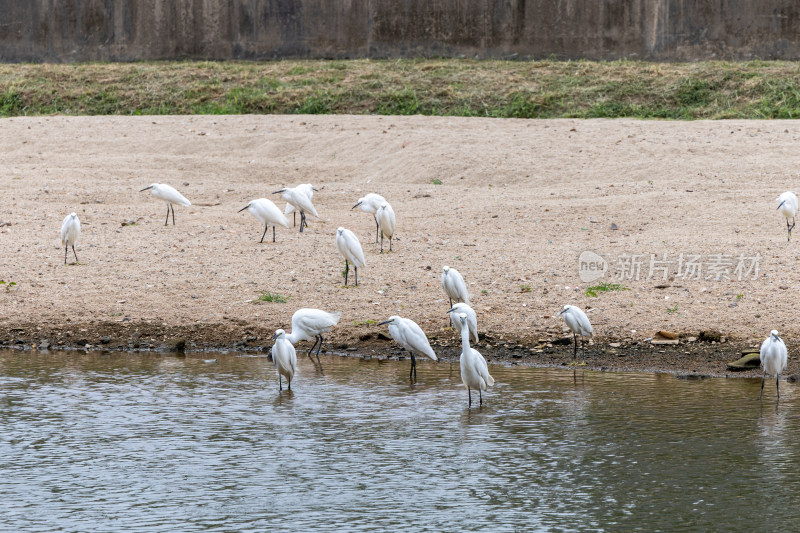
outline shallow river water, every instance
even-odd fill
[[[420,363],[415,386],[408,381],[409,362],[322,357],[320,369],[302,354],[293,390],[279,393],[273,364],[264,357],[209,355],[181,357],[134,354],[0,352],[0,529],[7,531],[171,531],[222,530],[462,531],[466,530],[617,531],[797,530],[800,513],[800,420],[796,385],[781,383],[782,400],[776,407],[774,379],[765,388],[765,402],[758,402],[759,381],[739,379],[680,380],[670,375],[491,366],[497,385],[484,395],[484,407],[467,407],[467,391],[460,386],[458,363]]]

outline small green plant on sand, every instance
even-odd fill
[[[3,280],[0,280],[0,285],[5,285],[5,287],[7,291],[11,290],[11,288],[17,285],[16,282],[11,281],[7,282]]]
[[[678,310],[678,306],[677,302],[674,306],[670,307],[667,308],[667,312],[673,314],[671,313],[676,313]]]
[[[286,303],[290,297],[281,295],[277,293],[272,293],[269,291],[263,291],[256,301],[261,302]]]
[[[586,295],[592,297],[597,297],[597,292],[605,292],[626,290],[630,290],[630,289],[619,284],[613,283],[612,284],[606,283],[601,283],[601,284],[587,288],[585,292]]]
[[[524,293],[532,291],[530,285],[524,284],[520,286],[520,292]]]
[[[353,324],[354,326],[369,325],[374,325],[378,323],[376,320],[366,319],[368,320],[360,321],[354,321]]]
[[[431,180],[431,183],[435,185],[442,185],[442,181],[439,179],[434,178],[434,179]]]

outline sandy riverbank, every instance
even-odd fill
[[[0,342],[75,346],[80,341],[107,347],[159,346],[176,338],[186,339],[187,348],[262,347],[277,327],[288,328],[291,315],[300,306],[343,311],[342,322],[329,335],[329,345],[375,351],[388,344],[376,337],[381,328],[366,323],[397,314],[417,320],[447,355],[457,355],[458,340],[444,316],[448,303],[440,286],[441,265],[448,264],[465,274],[485,339],[478,347],[488,358],[556,365],[571,358],[570,348],[546,345],[564,334],[556,314],[566,302],[588,308],[597,335],[588,355],[593,366],[721,373],[742,347],[755,345],[775,327],[791,349],[789,373],[800,372],[797,291],[798,244],[786,242],[785,223],[775,210],[778,193],[798,187],[800,123],[787,121],[646,122],[629,120],[549,121],[415,117],[331,116],[154,117],[13,118],[0,121],[3,207],[0,224],[0,280],[17,284],[0,292]],[[276,242],[257,243],[263,230],[249,213],[237,213],[250,199],[266,196],[280,186],[307,182],[323,187],[313,200],[323,220],[310,219],[307,233],[279,228]],[[382,193],[394,206],[399,223],[393,253],[379,255],[371,216],[349,208],[368,191]],[[363,242],[367,257],[358,288],[342,288],[342,263],[332,242],[338,225],[353,229]],[[195,204],[190,208],[176,208],[177,225],[164,227],[165,204],[138,190],[156,181],[173,184]],[[77,247],[80,264],[64,267],[58,234],[62,218],[77,211],[84,229]],[[583,251],[595,252],[608,262],[607,277],[587,284],[579,278],[578,259]],[[660,329],[683,334],[680,346],[651,346],[648,340]],[[631,289],[585,296],[585,288],[604,280]],[[702,330],[718,330],[727,341],[713,345],[694,340]],[[263,290],[291,297],[286,304],[254,302]]]

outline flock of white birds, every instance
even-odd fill
[[[454,267],[442,266],[442,287],[449,299],[449,314],[453,328],[461,334],[462,346],[460,365],[461,380],[468,391],[468,402],[471,407],[471,391],[477,389],[482,406],[482,392],[494,384],[494,378],[489,374],[487,362],[481,353],[471,347],[470,338],[478,343],[477,314],[469,304],[469,293],[463,277]],[[297,368],[296,352],[294,346],[297,342],[315,340],[307,355],[315,349],[318,358],[323,342],[323,335],[339,322],[341,313],[331,313],[318,309],[304,308],[296,311],[291,318],[292,331],[288,334],[282,329],[276,330],[271,354],[279,377],[279,390],[282,390],[282,377],[286,378],[289,390]],[[275,230],[277,224],[289,229],[287,214],[300,215],[300,233],[307,225],[306,214],[320,217],[312,202],[315,189],[311,184],[302,184],[292,188],[282,188],[272,194],[280,194],[287,204],[283,213],[271,200],[260,198],[252,201],[238,211],[248,210],[265,227],[260,241],[262,244],[271,223],[273,227],[273,243],[276,239]],[[425,356],[435,361],[439,360],[422,328],[411,319],[398,316],[392,316],[378,325],[387,325],[392,339],[411,354],[410,380],[416,380],[416,356]],[[376,243],[380,241],[382,254],[384,238],[388,239],[390,252],[396,224],[395,212],[383,196],[371,193],[359,199],[353,207],[373,215],[376,225]],[[767,374],[776,376],[776,396],[780,397],[779,385],[780,375],[787,367],[787,348],[776,330],[772,331],[760,348],[760,361],[763,369],[760,399]],[[348,283],[349,265],[354,265],[354,285],[358,286],[358,268],[367,265],[360,241],[352,231],[339,226],[336,231],[335,244],[337,251],[345,260],[345,287]],[[592,337],[593,329],[585,312],[575,305],[566,305],[559,314],[573,335],[573,364],[576,364],[578,343],[577,336],[581,336],[582,364],[586,364],[584,337]],[[173,225],[175,224],[174,204],[190,206],[190,201],[174,188],[165,184],[153,184],[139,191],[150,190],[155,197],[167,202],[167,226],[171,210]],[[75,212],[64,217],[61,229],[61,242],[64,247],[66,264],[70,247],[78,263],[75,244],[80,235],[80,222]],[[779,212],[786,218],[789,242],[799,206],[797,194],[788,190],[777,198]]]

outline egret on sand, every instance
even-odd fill
[[[301,184],[296,187],[296,189],[302,191],[311,201],[313,198],[313,193],[319,190],[315,188],[309,183]],[[297,211],[291,203],[287,203],[285,207],[284,214],[287,215],[291,213],[293,214],[293,225],[296,226],[296,215]]]
[[[381,206],[377,212],[376,219],[378,223],[381,236],[381,254],[383,251],[383,239],[385,235],[390,240],[390,253],[392,250],[392,240],[396,224],[396,217],[391,205],[385,202]]]
[[[322,346],[323,340],[322,334],[330,330],[330,328],[338,323],[342,312],[330,313],[318,309],[308,308],[303,308],[296,311],[293,315],[291,321],[292,332],[284,337],[293,345],[300,341],[315,339],[314,343],[307,353],[309,356],[315,347],[319,344],[316,355],[318,356]]]
[[[442,275],[442,286],[449,298],[449,304],[451,309],[453,306],[453,299],[457,302],[463,302],[469,304],[469,294],[464,280],[461,274],[455,269],[448,266],[443,266]],[[451,315],[451,323],[454,322]]]
[[[291,382],[296,371],[297,367],[296,351],[293,345],[286,337],[284,329],[277,329],[273,338],[275,342],[271,350],[273,361],[276,367],[279,379],[279,390],[282,390],[281,376],[286,377],[288,384],[288,389],[291,390]]]
[[[487,387],[494,385],[494,378],[489,374],[487,363],[481,353],[470,347],[469,334],[469,329],[467,323],[467,315],[464,313],[460,313],[457,318],[461,323],[462,352],[460,358],[460,370],[462,381],[468,391],[469,406],[471,406],[471,390],[476,388],[479,392],[479,397],[480,405],[482,405],[482,390],[487,390]]]
[[[172,211],[173,226],[175,225],[174,204],[178,204],[184,206],[191,206],[191,202],[175,189],[169,185],[165,184],[159,184],[155,183],[139,191],[139,193],[152,188],[152,194],[158,198],[165,201],[168,206],[167,217],[165,223],[167,226],[169,218],[170,208]]]
[[[74,245],[80,234],[80,222],[75,212],[73,212],[65,217],[62,223],[61,231],[60,235],[62,244],[65,248],[65,259],[64,263],[67,264],[68,247],[71,247],[75,255],[76,265],[78,260]]]
[[[776,375],[776,390],[778,399],[780,398],[779,389],[779,381],[781,372],[787,367],[787,349],[783,341],[779,336],[777,330],[772,330],[769,337],[762,343],[760,350],[760,359],[763,370],[760,395],[759,400],[762,397],[765,378],[767,374]]]
[[[293,188],[283,188],[277,191],[273,192],[273,194],[281,194],[283,199],[285,200],[301,213],[300,232],[303,232],[304,227],[307,227],[306,218],[306,213],[309,213],[318,218],[320,218],[310,199],[301,189],[301,187],[297,187]]]
[[[477,318],[476,313],[467,303],[456,303],[447,313],[456,313],[456,316],[461,313],[467,314],[467,323],[470,335],[476,343],[479,341],[477,330]],[[460,320],[452,320],[453,326],[460,335],[461,329],[461,324]]]
[[[416,359],[415,354],[424,355],[435,361],[439,360],[436,355],[429,342],[427,337],[418,324],[409,319],[400,317],[395,315],[390,317],[385,321],[378,324],[379,325],[389,324],[388,328],[389,332],[393,339],[405,349],[411,353],[411,364],[410,379],[416,380]]]
[[[335,242],[338,251],[345,259],[345,287],[347,284],[349,268],[349,263],[353,264],[355,271],[355,286],[358,286],[358,278],[357,276],[358,268],[365,266],[365,257],[360,242],[353,232],[342,227],[338,227]]]
[[[580,365],[585,365],[585,355],[584,336],[592,337],[593,330],[587,315],[578,307],[571,305],[565,305],[563,310],[559,313],[563,318],[567,326],[573,333],[574,344],[573,365],[575,363],[577,352],[577,335],[581,334],[581,343],[583,355],[583,361]]]
[[[273,223],[273,242],[275,242],[275,226],[279,224],[289,229],[288,220],[285,216],[273,202],[264,198],[260,198],[250,202],[243,208],[239,210],[239,212],[247,210],[261,222],[266,226],[260,242],[262,244],[268,229],[269,223]]]
[[[383,196],[373,193],[369,193],[365,197],[359,198],[357,202],[351,209],[359,207],[361,211],[373,214],[376,224],[376,238],[375,243],[377,243],[380,230],[379,223],[376,214],[378,210],[386,201]]]
[[[779,210],[786,218],[788,234],[788,240],[791,241],[791,232],[795,225],[795,217],[798,211],[798,199],[796,193],[788,191],[781,194],[777,199],[779,203],[777,210]],[[789,219],[792,218],[792,224],[789,226]]]

